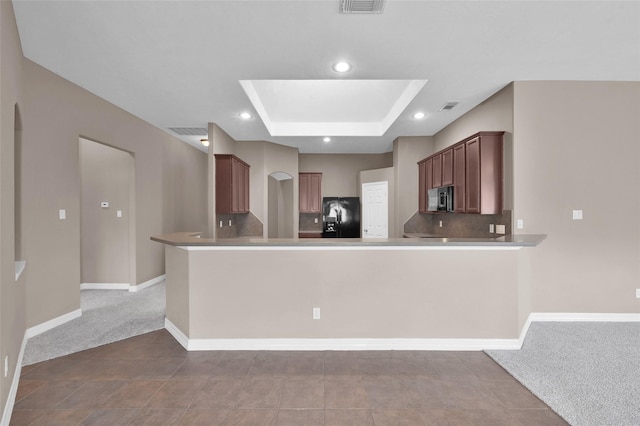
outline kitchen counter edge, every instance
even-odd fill
[[[398,238],[336,239],[332,238],[314,239],[243,237],[228,239],[200,238],[201,232],[176,232],[157,236],[151,236],[151,240],[173,246],[251,247],[343,247],[347,246],[362,247],[380,246],[393,247],[446,247],[455,246],[478,247],[534,247],[538,245],[547,237],[543,234],[511,234],[496,238]]]

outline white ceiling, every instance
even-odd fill
[[[264,140],[297,147],[304,153],[325,152],[373,153],[390,151],[396,136],[432,135],[512,81],[525,80],[589,80],[640,81],[640,1],[468,1],[388,0],[382,14],[338,14],[338,0],[244,1],[55,1],[13,0],[24,56],[173,135],[169,127],[207,127],[208,122],[216,123],[236,140]],[[318,100],[301,105],[310,92],[285,92],[284,87],[308,86],[312,80],[321,80],[314,90]],[[381,80],[380,92],[364,97],[354,88],[368,80]],[[403,83],[429,80],[412,98],[402,91]],[[390,126],[376,136],[353,124],[384,124],[385,118]],[[249,80],[263,106],[254,105],[240,83]],[[339,60],[351,62],[352,70],[340,76],[331,67]],[[200,147],[200,136],[178,136],[184,141]],[[344,98],[335,104],[336,95],[322,84],[334,85]],[[448,101],[460,102],[452,111],[437,111]],[[254,115],[249,121],[238,118],[244,110]],[[422,121],[411,118],[419,110],[427,115]],[[334,127],[312,128],[319,123],[333,123]],[[342,135],[323,133],[344,127]],[[324,143],[321,136],[332,136],[331,143]],[[271,136],[267,128],[285,136]]]

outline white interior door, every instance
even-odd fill
[[[363,216],[362,220],[363,226],[362,232],[363,238],[388,238],[388,181],[382,181],[384,182],[364,183],[362,186],[363,201],[362,212]]]

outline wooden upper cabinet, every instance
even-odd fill
[[[442,153],[442,177],[441,186],[448,186],[454,184],[454,168],[453,149],[448,149]]]
[[[419,213],[427,213],[427,190],[426,167],[426,160],[421,160],[423,161],[418,162],[419,171],[418,172],[418,188],[419,194],[418,201]]]
[[[433,177],[433,160],[432,158],[428,158],[425,162],[425,169],[426,187],[427,191],[430,189],[435,188]]]
[[[454,212],[460,212],[486,214],[501,214],[503,207],[503,138],[504,132],[479,132],[419,162],[419,211],[425,214],[428,202],[426,192],[431,188],[454,185]]]
[[[321,201],[322,197],[321,185],[322,177],[322,173],[299,173],[299,213],[321,213],[322,209],[322,205]]]
[[[491,214],[501,214],[503,209],[503,132],[480,132],[465,141],[466,151],[466,211],[470,213]]]
[[[432,157],[433,171],[433,179],[432,183],[434,188],[442,186],[442,154],[437,154]]]
[[[481,209],[480,200],[481,191],[480,186],[480,138],[477,137],[466,142],[466,195],[465,199],[466,203],[466,212],[471,213],[480,213]]]
[[[452,161],[453,173],[453,180],[452,184],[454,187],[454,212],[466,212],[466,189],[466,144],[458,144],[451,150],[453,159]]]
[[[216,172],[216,213],[221,213],[225,214],[234,213],[249,213],[249,188],[250,184],[249,165],[234,155],[220,154],[215,154]]]

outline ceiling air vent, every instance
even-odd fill
[[[438,109],[438,111],[447,111],[452,109],[460,102],[448,102]]]
[[[385,0],[340,0],[340,13],[350,14],[352,13],[371,14],[375,13],[377,14],[382,13],[384,8]]]
[[[170,127],[169,129],[175,133],[179,135],[186,136],[207,136],[209,131],[205,128],[183,127]]]

